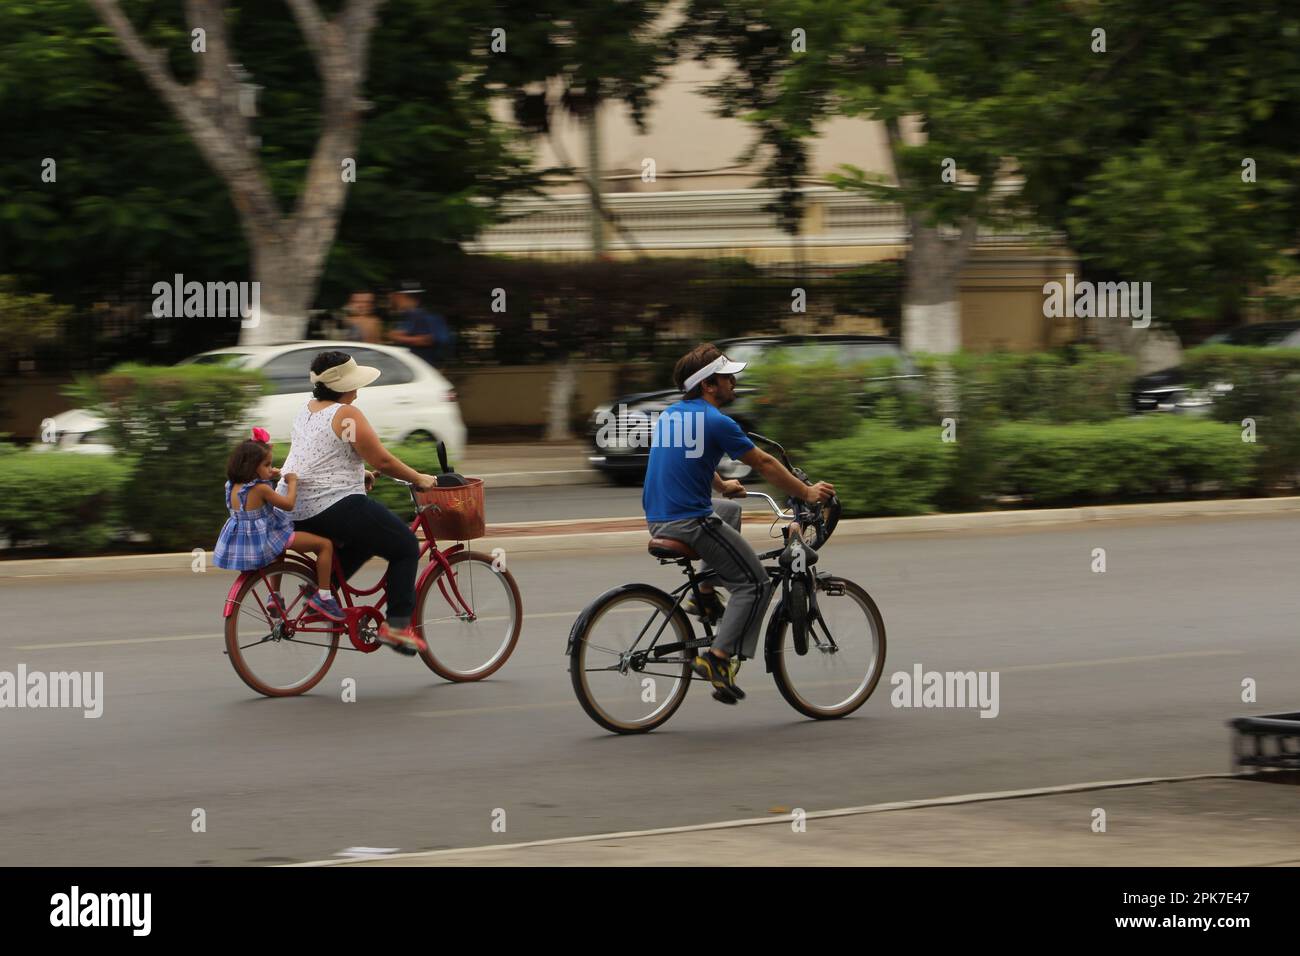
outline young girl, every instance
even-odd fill
[[[306,601],[311,610],[334,621],[344,620],[345,615],[329,591],[333,562],[333,545],[331,539],[295,530],[287,511],[294,509],[297,493],[297,474],[284,474],[287,494],[276,493],[273,479],[281,477],[272,464],[272,451],[267,431],[255,427],[252,438],[236,446],[228,461],[225,499],[230,515],[221,532],[214,551],[214,563],[221,568],[240,571],[264,567],[279,558],[289,547],[316,555],[318,591]],[[284,604],[277,591],[272,591],[267,614],[278,617]],[[278,590],[279,575],[273,575],[272,586]]]

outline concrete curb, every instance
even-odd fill
[[[837,539],[875,535],[968,531],[987,532],[1003,529],[1110,521],[1220,517],[1274,514],[1300,514],[1300,496],[1292,497],[1171,502],[1074,508],[856,519],[842,520],[834,533]],[[57,575],[188,570],[196,556],[189,552],[163,554],[0,561],[0,579],[36,578]],[[475,542],[475,549],[488,551],[500,547],[512,554],[598,550],[639,550],[645,547],[648,533],[641,529],[555,534],[489,536]],[[769,522],[746,522],[743,527],[744,536],[758,547],[775,541],[768,536]],[[548,527],[580,520],[587,522],[600,519],[514,523],[512,527]],[[611,523],[642,520],[635,517],[604,519]],[[205,559],[211,568],[212,552],[206,552]]]
[[[633,831],[624,831],[529,841],[380,855],[357,859],[332,859],[280,865],[288,868],[384,865],[403,860],[403,865],[420,865],[420,861],[431,861],[468,854],[508,854],[523,850],[606,842],[614,840],[643,839],[697,832],[734,830],[789,824],[792,818],[788,812],[776,815]],[[1015,790],[964,794],[806,812],[805,820],[818,820],[971,805],[999,801],[1040,798],[1087,792],[1211,780],[1233,779],[1239,775],[1229,772],[1208,772],[1195,774],[1089,782]]]

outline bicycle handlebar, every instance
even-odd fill
[[[764,499],[772,510],[778,519],[791,520],[795,520],[795,515],[791,512],[783,512],[771,496],[761,492],[747,490],[744,496],[747,498],[752,497]]]

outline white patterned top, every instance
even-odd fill
[[[304,520],[318,514],[345,497],[355,494],[365,494],[365,464],[352,443],[336,435],[332,427],[333,419],[343,405],[337,402],[314,413],[306,406],[297,414],[292,427],[290,452],[282,467],[282,473],[296,473],[299,477],[296,504],[290,515],[296,521]],[[284,494],[286,486],[282,478],[278,490]]]

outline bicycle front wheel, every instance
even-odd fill
[[[604,729],[621,734],[645,733],[666,722],[682,703],[690,686],[693,630],[683,611],[663,591],[648,585],[626,585],[601,596],[581,614],[570,637],[570,674],[576,695],[585,712]]]
[[[455,682],[477,681],[490,676],[504,664],[516,646],[522,629],[522,601],[517,584],[508,570],[496,566],[491,555],[463,550],[449,557],[450,571],[443,570],[431,575],[417,593],[411,626],[425,639],[428,649],[419,653],[427,666],[444,679]]]
[[[808,610],[806,650],[798,654],[787,610],[779,604],[769,624],[767,651],[774,656],[772,671],[777,686],[786,701],[799,712],[814,719],[835,719],[853,713],[871,696],[883,672],[886,649],[884,622],[872,598],[858,585],[842,578],[830,577],[817,579],[817,617]]]

